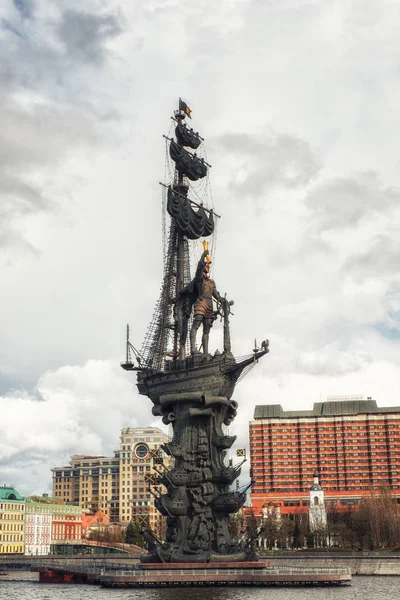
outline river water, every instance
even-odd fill
[[[84,585],[50,584],[39,584],[37,580],[37,574],[15,572],[10,574],[5,578],[0,576],[0,600],[189,600],[345,600],[400,600],[400,578],[389,576],[383,577],[375,576],[371,577],[359,576],[353,577],[352,584],[334,587],[315,588],[311,587],[297,588],[290,587],[282,588],[267,587],[261,588],[167,588],[137,590],[133,589],[108,589],[95,586]]]

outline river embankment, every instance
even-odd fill
[[[269,561],[271,567],[285,567],[320,568],[324,569],[335,568],[349,568],[353,575],[382,576],[400,576],[400,552],[372,552],[336,553],[323,552],[319,553],[287,552],[269,552],[264,554],[261,558]]]
[[[272,568],[300,568],[322,570],[334,568],[344,568],[349,569],[352,575],[381,576],[400,576],[400,552],[387,552],[383,551],[371,552],[277,552],[272,551],[261,554],[260,559],[267,561]],[[17,571],[29,571],[32,565],[51,563],[56,557],[8,557],[3,556],[3,561],[0,560],[0,570],[6,572]],[[139,560],[126,556],[108,558],[80,557],[74,559],[80,562],[84,561],[99,562],[109,568],[120,568],[122,564],[126,569],[137,567]]]

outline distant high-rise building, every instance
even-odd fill
[[[69,466],[53,468],[53,496],[60,498],[69,504],[75,504],[94,511],[100,508],[113,521],[119,521],[119,478],[120,464],[119,453],[118,450],[112,458],[101,456],[73,455]]]
[[[162,523],[162,517],[154,505],[154,498],[150,493],[149,488],[157,474],[153,467],[155,461],[160,460],[167,462],[168,457],[159,450],[160,446],[168,441],[168,436],[158,428],[126,428],[121,431],[120,456],[120,489],[119,494],[120,502],[119,521],[123,523],[135,520],[141,525],[148,523],[155,533],[161,535]]]
[[[154,506],[154,499],[148,490],[153,477],[157,475],[153,468],[154,460],[158,455],[160,446],[168,441],[168,436],[158,428],[147,427],[145,428],[126,428],[121,431],[119,450],[114,451],[114,457],[73,455],[69,466],[53,468],[53,495],[61,498],[68,503],[74,503],[93,510],[101,509],[112,522],[128,523],[134,518],[140,523],[148,522],[155,532],[160,532],[162,518]]]
[[[0,554],[24,554],[25,523],[25,500],[14,487],[5,486],[0,486]]]
[[[326,506],[334,504],[344,507],[358,505],[362,496],[383,485],[389,486],[394,496],[400,499],[400,407],[378,407],[375,400],[339,399],[314,404],[313,410],[295,411],[284,411],[280,405],[255,406],[254,420],[250,422],[250,455],[253,481],[251,499],[256,514],[261,514],[264,503],[271,501],[280,505],[282,514],[293,512],[309,512],[309,490],[313,480],[313,471],[317,470],[324,489]]]

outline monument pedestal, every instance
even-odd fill
[[[271,569],[268,562],[244,562],[174,563],[152,563],[142,564],[135,571],[127,572],[116,572],[100,577],[100,583],[106,587],[175,587],[255,586],[288,585],[336,585],[350,582],[351,576],[349,572],[343,569],[334,569],[323,572],[317,569],[311,573],[309,569],[295,568],[289,570]]]

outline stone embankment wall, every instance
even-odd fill
[[[337,556],[306,556],[298,554],[294,554],[290,556],[268,554],[261,557],[268,560],[271,567],[284,568],[296,567],[307,568],[320,568],[324,569],[333,568],[350,568],[352,575],[393,575],[400,576],[400,555],[381,555],[375,554],[356,556],[358,555],[347,556],[343,555]]]
[[[389,575],[400,576],[400,553],[383,553],[378,552],[366,553],[329,553],[312,554],[297,552],[274,553],[271,552],[261,555],[260,559],[268,562],[271,568],[289,569],[294,567],[298,568],[313,569],[348,568],[353,575]],[[3,555],[0,558],[0,571],[23,570],[29,571],[31,567],[38,564],[45,565],[53,561],[55,557],[21,557],[17,558]],[[138,561],[127,556],[119,559],[89,557],[85,559],[81,557],[66,557],[66,560],[82,563],[105,564],[109,568],[123,569],[128,570],[138,565]]]

